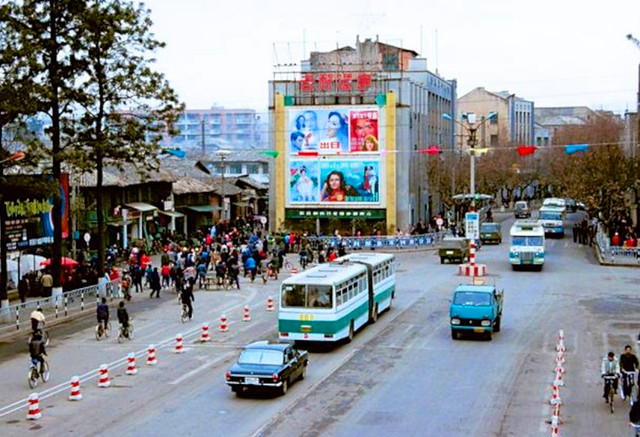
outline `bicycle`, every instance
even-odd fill
[[[111,330],[111,323],[107,321],[106,327],[103,320],[101,320],[97,325],[95,329],[95,336],[97,341],[100,341],[102,337],[108,338],[109,337],[109,333]]]
[[[190,320],[188,308],[188,305],[184,303],[182,305],[181,322],[184,323],[185,323]]]
[[[42,338],[43,343],[45,347],[48,347],[50,343],[50,338],[48,330],[47,330],[43,328],[39,328],[36,330],[32,331],[28,342],[30,343],[32,340],[33,335],[38,332],[39,332]]]
[[[604,375],[605,385],[607,385],[608,383],[609,389],[607,393],[607,402],[610,406],[610,412],[614,414],[614,399],[615,395],[614,382],[618,379],[618,375]]]
[[[38,384],[38,379],[41,379],[43,383],[46,383],[49,379],[50,374],[49,370],[49,366],[46,360],[43,359],[38,370],[38,361],[32,359],[30,365],[28,376],[28,382],[31,389],[35,388]]]
[[[630,406],[633,406],[634,400],[637,399],[637,387],[635,382],[637,378],[638,370],[629,372],[622,370],[622,374],[624,379],[623,383],[623,391],[624,395],[629,401]],[[624,390],[625,386],[628,390]]]
[[[122,324],[120,324],[118,336],[118,343],[123,343],[121,342],[125,339],[132,340],[134,337],[134,329],[133,325],[130,321],[129,324],[127,328],[124,328]]]

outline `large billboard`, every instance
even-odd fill
[[[327,154],[376,153],[381,149],[379,133],[379,109],[374,106],[355,107],[341,106],[334,107],[312,107],[289,109],[287,120],[289,145],[288,150],[290,155]]]
[[[287,174],[287,206],[328,206],[340,208],[341,205],[352,207],[358,205],[365,208],[383,208],[385,203],[384,189],[385,161],[382,113],[377,106],[360,105],[358,106],[333,106],[291,107],[286,109],[287,136],[288,144],[286,156]]]

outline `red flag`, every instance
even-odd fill
[[[532,155],[537,150],[537,146],[518,146],[517,149],[519,156],[523,156]]]
[[[425,149],[421,149],[420,152],[422,154],[428,154],[432,155],[439,154],[440,152],[437,146],[433,145],[435,146],[430,146],[429,148]]]

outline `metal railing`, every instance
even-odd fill
[[[332,236],[320,237],[309,237],[310,244],[315,245],[323,243],[330,248],[337,248],[343,243],[346,249],[352,250],[391,249],[397,249],[395,250],[408,249],[425,248],[432,247],[439,243],[444,237],[452,235],[448,232],[436,232],[438,233],[404,236],[373,236],[351,237],[336,237]]]
[[[28,332],[31,328],[30,313],[40,307],[48,321],[69,317],[88,310],[95,310],[95,304],[104,296],[112,301],[116,298],[121,297],[120,278],[106,283],[94,285],[66,292],[61,295],[38,299],[33,299],[25,302],[0,309],[0,335],[20,331]]]
[[[606,262],[616,264],[635,264],[640,265],[640,247],[611,246],[610,240],[606,232],[602,228],[599,223],[596,235],[596,244],[602,258]]]

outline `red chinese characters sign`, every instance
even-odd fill
[[[355,75],[351,73],[320,73],[316,75],[312,73],[305,73],[300,82],[300,91],[304,93],[311,93],[315,91],[324,92],[331,92],[335,91],[342,92],[349,92],[354,91],[354,84],[356,90],[361,92],[366,90],[371,87],[372,83],[371,73],[359,73]]]

